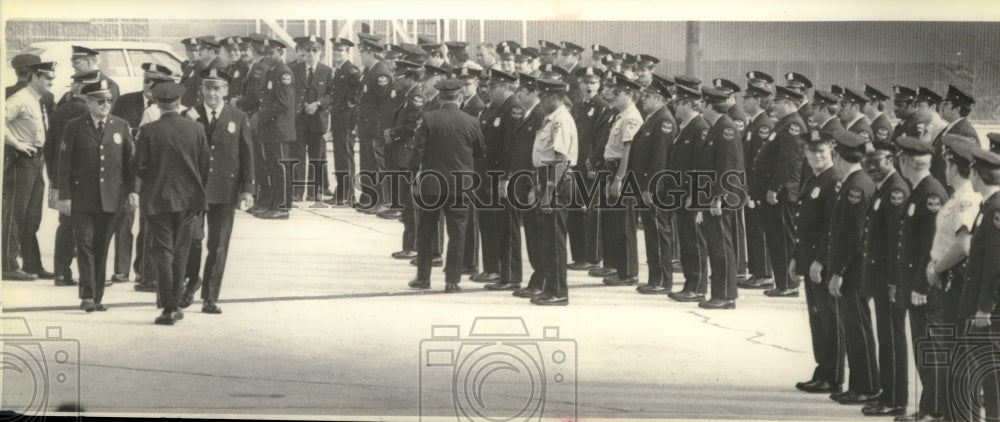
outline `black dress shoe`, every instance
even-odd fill
[[[512,295],[517,297],[526,298],[533,298],[541,295],[544,293],[539,289],[531,288],[529,287],[518,289],[513,291]]]
[[[855,393],[842,396],[836,401],[841,404],[846,405],[869,404],[874,402],[878,400],[880,393],[868,394],[859,394]]]
[[[752,289],[764,289],[769,288],[773,286],[773,278],[767,277],[752,277],[745,281],[736,283],[739,288]]]
[[[38,278],[33,274],[28,273],[21,270],[14,270],[12,271],[6,271],[2,273],[2,277],[4,280],[15,281],[33,281]]]
[[[493,283],[498,282],[500,278],[499,274],[493,273],[487,273],[483,272],[483,273],[476,274],[469,277],[470,282],[471,281],[483,283]]]
[[[842,386],[834,384],[827,381],[815,381],[814,383],[810,383],[803,386],[800,390],[809,393],[827,393],[831,394],[836,393],[840,393]]]
[[[862,409],[862,414],[866,416],[904,416],[906,413],[906,407],[892,407],[881,404],[874,404],[876,405],[867,406]]]
[[[384,211],[377,214],[379,218],[390,220],[394,220],[400,218],[402,214],[401,211],[388,209]]]
[[[735,300],[731,300],[719,299],[714,298],[710,300],[699,302],[699,308],[706,309],[735,309]]]
[[[602,278],[618,274],[617,273],[617,269],[611,268],[597,268],[589,270],[588,275],[592,277],[598,277]]]
[[[448,293],[457,293],[462,291],[463,290],[459,287],[458,283],[446,283],[445,289],[444,291]]]
[[[221,308],[220,308],[213,302],[209,301],[205,301],[202,308],[201,312],[205,313],[214,314],[222,314]]]
[[[187,308],[191,305],[193,301],[193,297],[191,295],[185,294],[184,294],[181,299],[179,303],[179,307],[183,309]]]
[[[124,283],[129,281],[129,279],[128,275],[124,274],[114,274],[111,279],[113,282],[118,283]]]
[[[171,312],[166,312],[158,316],[153,322],[158,325],[174,325],[175,321]]]
[[[54,286],[74,286],[78,284],[75,280],[66,277],[61,275],[59,275],[54,278]]]
[[[521,288],[521,284],[517,283],[499,282],[501,283],[488,284],[483,287],[487,290],[496,291],[513,291],[517,290]]]
[[[799,297],[799,291],[796,287],[795,289],[775,289],[765,290],[764,293],[766,296],[773,297]]]
[[[80,306],[81,309],[88,313],[92,312],[96,309],[96,305],[93,299],[83,299]]]
[[[412,279],[408,284],[409,288],[422,289],[429,289],[430,287],[430,281],[428,280]]]
[[[106,312],[108,309],[105,305],[101,304],[96,304],[95,306],[95,310],[101,312]]]
[[[830,400],[838,401],[843,397],[849,395],[855,395],[856,393],[850,390],[845,390],[847,391],[840,392],[836,392],[829,395]]]
[[[391,255],[392,258],[401,260],[408,259],[414,259],[417,255],[417,251],[404,250],[402,251],[393,252]]]
[[[530,300],[531,304],[542,306],[568,306],[568,297],[539,296],[540,297],[535,297]]]
[[[597,268],[601,268],[596,264],[584,261],[577,261],[567,265],[567,269],[577,271],[588,271]]]
[[[634,276],[630,277],[622,277],[619,275],[615,275],[604,278],[603,283],[607,285],[614,286],[618,286],[633,285],[638,283],[638,278]]]
[[[675,293],[669,293],[668,295],[671,299],[682,302],[699,302],[703,301],[705,296],[704,294],[688,291],[683,291]]]
[[[55,276],[55,274],[51,272],[41,269],[42,270],[34,271],[26,271],[35,275],[37,279],[53,279]]]
[[[467,267],[462,269],[461,274],[464,275],[474,275],[478,274],[478,269],[475,267]]]
[[[671,289],[667,288],[663,286],[655,285],[645,285],[636,289],[641,294],[660,295],[667,294],[671,293]]]
[[[145,282],[139,283],[134,285],[134,290],[144,292],[157,292],[157,287],[155,282]]]
[[[250,214],[254,214],[262,210],[264,208],[259,205],[255,204],[244,211]]]

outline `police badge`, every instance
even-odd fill
[[[811,140],[814,141],[819,141],[820,139],[820,135],[818,131],[815,131],[811,132]]]
[[[113,136],[113,140],[115,144],[120,145],[122,142],[122,138],[120,134],[118,133],[114,133]]]
[[[903,191],[897,189],[890,192],[890,202],[894,205],[898,206],[904,201],[905,195]]]
[[[770,130],[771,129],[766,126],[761,126],[758,130],[758,134],[760,138],[765,139],[769,137],[770,134],[771,136]],[[773,139],[773,137],[769,139]]]
[[[267,84],[267,89],[270,90],[272,89],[272,81],[268,81]]]
[[[1000,229],[1000,212],[995,212],[993,218],[993,222],[996,228]]]
[[[495,127],[499,127],[501,122],[501,118],[500,117],[496,117],[493,123],[494,128]]]
[[[595,111],[593,107],[591,107],[588,112],[587,114],[590,118],[591,117],[594,115],[594,111]]]
[[[513,108],[511,112],[511,116],[515,119],[520,120],[524,115],[524,109],[519,106],[517,106]]]
[[[927,202],[927,206],[928,210],[934,213],[938,212],[942,204],[942,200],[939,196],[933,195],[928,197]]]
[[[738,129],[742,132],[745,128],[745,122],[742,120],[735,120],[734,122]]]
[[[915,204],[911,203],[909,207],[907,212],[908,216],[913,216],[915,212]]]
[[[880,208],[881,198],[877,198],[873,206],[873,210],[877,211]]]
[[[815,199],[818,198],[818,197],[821,192],[821,188],[819,187],[813,187],[815,188],[811,191],[810,196],[811,199]]]
[[[234,70],[233,77],[234,78],[239,78],[240,74],[239,70]]]
[[[234,134],[236,131],[236,126],[234,122],[230,121],[227,126],[227,130],[229,133]]]
[[[701,134],[701,139],[704,140],[706,139],[708,134],[709,130],[705,129],[707,130],[703,130],[703,132]]]
[[[292,75],[289,73],[284,73],[281,78],[281,82],[286,85],[290,85],[292,82]]]

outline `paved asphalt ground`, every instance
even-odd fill
[[[795,391],[794,382],[807,379],[813,367],[804,298],[769,299],[759,291],[742,291],[736,310],[707,311],[660,296],[638,295],[632,287],[609,287],[581,272],[570,272],[570,307],[537,307],[506,293],[484,291],[481,284],[463,281],[461,294],[443,294],[443,273],[435,268],[431,292],[412,291],[406,286],[416,268],[388,256],[399,247],[401,223],[366,216],[352,210],[299,208],[288,221],[263,221],[238,212],[221,302],[223,315],[202,314],[197,301],[174,327],[155,326],[155,294],[133,291],[131,283],[109,286],[104,299],[110,311],[87,314],[78,309],[77,288],[53,286],[51,281],[2,283],[5,326],[4,408],[26,410],[79,400],[86,412],[108,413],[193,414],[340,415],[339,419],[414,419],[420,414],[454,420],[456,409],[503,419],[520,414],[571,419],[575,402],[579,419],[612,418],[814,419],[861,419],[859,407],[839,405],[825,397]],[[43,245],[52,245],[56,215],[47,209],[39,239]],[[28,323],[34,343],[18,337],[20,317]],[[438,329],[439,338],[430,339],[434,325],[459,325],[459,330]],[[60,327],[62,339],[45,337],[60,334],[46,327]],[[469,332],[478,317],[477,333]]]

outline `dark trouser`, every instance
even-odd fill
[[[433,209],[425,209],[418,207],[417,213],[418,269],[417,279],[429,281],[434,250],[435,236],[439,226],[439,216],[443,212],[448,235],[447,252],[444,267],[446,283],[460,283],[464,250],[464,241],[469,207],[466,199],[461,199],[457,205],[450,197],[441,208]],[[436,198],[426,198],[426,203],[431,204],[436,202]]]
[[[334,192],[334,200],[341,201],[353,202],[354,198],[353,177],[356,171],[356,167],[354,157],[354,139],[350,134],[350,126],[349,122],[332,118],[331,123],[331,130],[333,146],[333,153],[334,157],[333,161],[337,186]]]
[[[736,275],[742,275],[747,274],[748,270],[747,245],[746,241],[745,208],[742,208],[736,211],[735,224],[733,228],[733,237],[736,249]]]
[[[202,253],[202,242],[205,237],[205,215],[201,214],[196,217],[192,227],[191,245],[188,252],[188,256],[184,278],[190,281],[186,285],[186,293],[193,295],[201,286],[199,275],[201,271]]]
[[[1000,344],[1000,319],[994,313],[990,327],[974,327],[967,319],[958,326],[960,333],[960,345],[958,351],[954,356],[961,356],[950,366],[952,379],[950,394],[950,408],[948,413],[950,420],[959,421],[979,420],[982,412],[981,408],[985,408],[986,420],[995,421],[1000,420]]]
[[[793,253],[794,243],[795,204],[782,201],[774,205],[762,201],[761,213],[763,218],[767,248],[775,283],[776,289],[792,289],[798,287],[798,279],[789,275],[787,271],[788,265]],[[811,265],[811,263],[797,263],[797,265]]]
[[[384,170],[385,159],[384,154],[384,140],[377,138],[359,138],[360,158],[359,156],[360,172],[372,172],[371,179],[367,177],[359,178],[359,182],[369,186],[375,186],[378,193],[378,198],[370,198],[362,201],[360,203],[378,205],[384,203],[388,197],[383,191],[382,185],[379,181],[374,179],[374,172]],[[362,193],[363,197],[368,195]]]
[[[323,191],[327,188],[329,183],[326,171],[326,147],[322,133],[310,133],[304,130],[299,130],[295,142],[289,143],[289,154],[290,158],[298,160],[293,173],[295,181],[317,181],[314,168],[309,162],[321,160],[324,164],[320,167],[319,186],[309,185],[315,189],[314,194],[322,195]],[[297,199],[309,193],[306,186],[296,186],[294,190]]]
[[[399,183],[400,195],[400,200],[403,204],[402,219],[404,229],[402,239],[402,250],[407,251],[417,251],[417,210],[413,195],[413,184],[405,182]],[[411,177],[415,174],[411,171]]]
[[[149,260],[150,238],[148,235],[148,225],[146,222],[146,218],[139,214],[139,230],[135,239],[135,258],[133,268],[137,276],[142,278],[142,283],[150,283],[155,282],[155,269]]]
[[[873,394],[880,391],[880,378],[875,346],[875,342],[868,300],[859,291],[851,289],[842,289],[842,297],[837,300],[839,319],[844,335],[848,364],[850,368],[849,390],[859,394]]]
[[[764,216],[759,204],[754,201],[754,207],[749,207],[744,208],[746,235],[747,265],[748,271],[752,276],[770,278],[772,274],[767,250],[767,246],[763,219]]]
[[[253,151],[255,167],[254,168],[255,186],[256,192],[255,199],[255,203],[262,208],[266,208],[269,204],[264,203],[263,200],[269,198],[268,186],[270,185],[269,180],[269,169],[267,165],[266,144],[263,142],[254,134],[254,146]],[[140,234],[142,230],[142,226],[140,224]]]
[[[210,204],[207,216],[207,246],[208,252],[205,261],[203,284],[201,295],[202,301],[218,301],[221,284],[227,260],[229,244],[231,238],[234,222],[234,217],[236,206],[232,204]]]
[[[918,409],[919,414],[945,415],[948,409],[947,367],[940,365],[935,365],[933,361],[922,356],[922,352],[936,349],[941,350],[947,350],[953,345],[943,342],[941,337],[928,329],[933,325],[941,325],[945,323],[942,302],[942,290],[932,286],[927,296],[927,303],[922,306],[909,305],[908,309],[914,356],[916,364],[917,373],[923,389],[920,394]]]
[[[620,277],[634,277],[638,275],[637,228],[637,218],[633,203],[630,199],[624,199],[622,208],[609,208],[604,210],[605,214],[610,214],[614,229],[605,235],[610,238],[609,249],[605,251],[605,256],[614,255],[613,261],[617,264],[616,268]]]
[[[567,217],[567,224],[572,260],[578,262],[596,263],[600,261],[599,254],[599,214],[596,208],[588,206],[582,209],[574,208],[569,211]],[[583,203],[583,190],[592,187],[596,180],[584,177],[583,181],[586,185],[577,190],[576,194],[578,203]],[[586,172],[585,168],[579,170]]]
[[[127,277],[130,273],[130,264],[132,259],[132,255],[134,238],[132,232],[136,211],[121,210],[122,217],[115,232],[115,256],[114,273],[123,275]]]
[[[500,229],[506,225],[498,218],[503,215],[501,210],[475,210],[481,242],[483,272],[491,274],[499,274],[501,265],[499,248],[500,244]]]
[[[837,300],[830,295],[828,287],[828,277],[824,270],[822,283],[815,283],[808,279],[805,283],[807,306],[814,358],[817,365],[811,379],[826,381],[838,386],[843,385],[845,356],[844,332],[841,327]],[[800,267],[799,273],[806,272],[805,276],[809,277],[807,267]]]
[[[263,145],[265,160],[261,165],[266,168],[267,176],[266,183],[262,184],[261,206],[272,210],[281,209],[285,209],[286,195],[291,195],[291,180],[286,180],[284,168],[280,161],[289,158],[289,151],[290,143],[280,142],[265,142]]]
[[[521,219],[524,229],[524,237],[528,258],[532,271],[529,280],[528,288],[537,289],[542,290],[544,287],[546,272],[546,252],[544,249],[546,245],[546,240],[544,236],[543,221],[542,214],[537,206],[527,210],[521,211]]]
[[[158,290],[157,299],[157,307],[169,311],[178,309],[178,302],[183,292],[185,271],[192,238],[193,226],[199,221],[196,211],[183,211],[156,214],[145,216],[146,224],[146,235],[149,239],[148,247],[149,263],[155,275]]]
[[[384,138],[380,137],[376,137],[370,141],[372,158],[374,158],[374,166],[373,171],[383,172],[388,170],[387,151]],[[379,180],[374,180],[373,183],[378,187],[377,190],[379,192],[378,205],[388,205],[391,192],[390,183],[394,180],[389,178],[383,179]]]
[[[13,271],[21,268],[28,273],[36,273],[42,269],[40,254],[36,233],[40,225],[45,192],[42,172],[43,166],[42,155],[39,150],[34,157],[26,157],[9,147],[5,147],[2,194],[2,213],[3,235],[2,250],[3,258],[2,271]],[[18,266],[17,257],[21,258],[23,266]]]
[[[77,263],[79,275],[79,299],[93,299],[95,303],[102,303],[106,278],[106,268],[108,251],[111,237],[118,223],[117,214],[104,212],[85,212],[73,211],[71,216],[77,252]]]
[[[523,278],[523,274],[521,229],[523,212],[513,208],[507,200],[502,200],[504,206],[502,210],[494,211],[497,228],[500,282],[521,283]]]
[[[617,257],[615,253],[612,233],[615,233],[620,230],[615,224],[615,217],[613,212],[606,208],[598,211],[599,229],[599,246],[601,250],[601,257],[603,261],[602,267],[607,268],[617,268],[618,264]],[[602,191],[600,194],[607,197]]]
[[[73,259],[76,254],[72,218],[60,213],[58,217],[58,224],[55,234],[55,240],[53,264],[53,273],[58,276],[62,276],[66,279],[72,279],[73,272],[71,266]]]
[[[674,231],[672,213],[669,211],[658,209],[653,206],[639,212],[643,222],[646,257],[649,270],[648,284],[652,286],[661,286],[671,290],[673,281],[673,272],[672,261],[674,244],[673,239]]]
[[[563,208],[557,207],[549,212],[536,211],[540,226],[543,257],[541,263],[544,267],[543,275],[544,279],[542,289],[545,296],[564,298],[568,296],[567,281],[567,211]]]
[[[697,212],[682,208],[677,210],[675,216],[680,247],[681,261],[685,278],[683,291],[705,294],[707,290],[708,278],[708,249],[703,231],[695,221]]]
[[[714,216],[708,211],[703,212],[703,220],[702,229],[706,242],[711,270],[711,299],[733,300],[737,298],[737,249],[734,229],[736,225],[737,211],[723,210],[721,216]]]
[[[470,268],[478,270],[479,264],[479,245],[478,226],[479,222],[474,208],[470,207],[467,218],[467,228],[464,243],[464,257],[463,268]]]
[[[890,407],[906,407],[908,403],[908,368],[907,353],[908,345],[906,337],[906,310],[905,306],[891,302],[887,296],[883,295],[874,298],[878,347],[878,363],[881,377],[880,382],[883,392],[880,398],[880,403]]]

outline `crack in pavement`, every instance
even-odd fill
[[[774,344],[761,342],[756,340],[765,336],[765,334],[761,332],[738,328],[729,327],[713,322],[711,318],[696,311],[686,311],[689,313],[698,317],[703,318],[701,322],[710,325],[726,330],[737,331],[743,331],[753,333],[753,335],[744,339],[744,340],[757,345],[767,346],[794,353],[804,353],[804,352],[786,347]]]
[[[330,220],[344,223],[367,230],[378,233],[386,235],[394,236],[398,236],[400,233],[391,233],[380,230],[364,225],[360,224],[347,220],[327,215],[323,213],[318,212],[308,208],[298,208],[297,210],[321,217]]]

